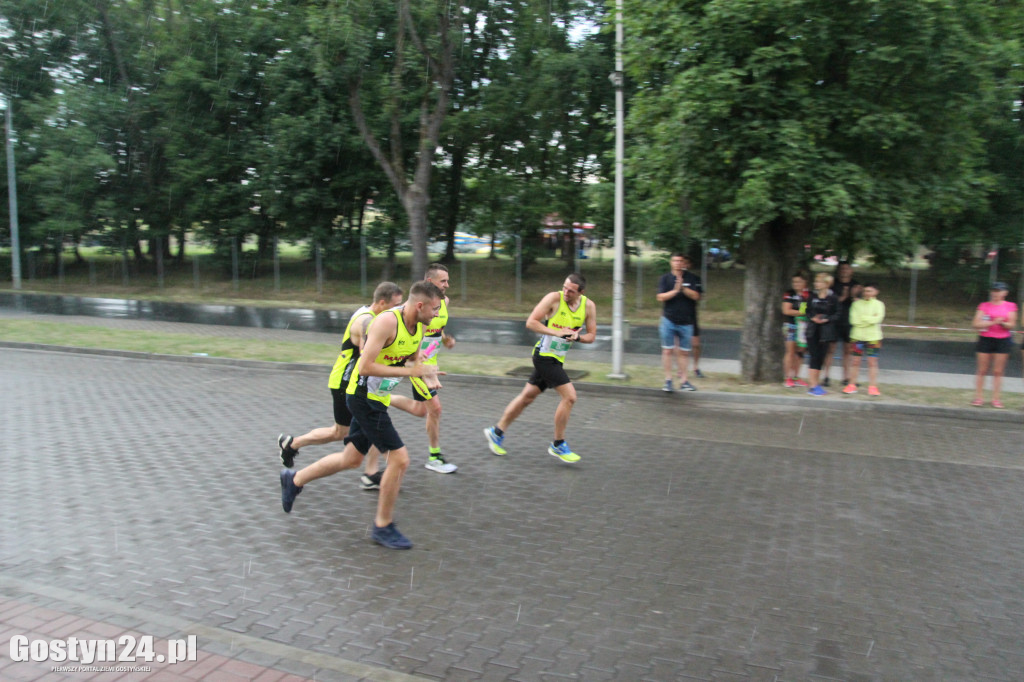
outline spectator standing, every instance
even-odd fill
[[[688,270],[689,258],[678,251],[670,256],[670,272],[660,277],[656,299],[663,303],[663,312],[659,324],[659,332],[665,381],[663,391],[673,392],[672,375],[672,366],[674,358],[680,382],[679,391],[697,391],[688,380],[688,366],[696,315],[696,305],[702,294],[702,287],[700,278]]]
[[[862,287],[853,277],[853,269],[849,262],[843,261],[837,265],[833,288],[840,305],[840,311],[836,329],[837,338],[826,354],[823,369],[824,378],[822,383],[825,387],[829,385],[829,371],[833,359],[836,343],[841,344],[843,386],[849,382],[850,359],[853,346],[850,337],[850,323],[849,318],[850,308],[854,300],[860,296]]]
[[[824,361],[837,338],[837,321],[840,314],[840,305],[837,297],[831,289],[834,278],[826,273],[818,273],[814,280],[814,290],[807,303],[807,329],[806,334],[808,351],[810,356],[809,382],[811,386],[807,393],[816,396],[824,396],[827,392],[818,381]]]
[[[980,332],[976,348],[977,369],[975,380],[975,397],[971,404],[979,407],[984,404],[983,395],[985,376],[991,371],[993,379],[992,386],[992,406],[996,408],[1005,407],[1000,399],[1002,378],[1012,345],[1012,331],[1016,325],[1018,309],[1016,304],[1006,300],[1008,293],[1008,285],[999,281],[992,283],[989,294],[989,300],[979,305],[971,325]]]
[[[791,279],[792,288],[785,292],[782,305],[783,323],[783,331],[785,342],[784,370],[785,378],[784,385],[788,388],[808,386],[807,382],[799,378],[799,373],[803,363],[803,359],[806,348],[806,308],[810,293],[807,287],[807,276],[798,272]]]
[[[878,299],[879,290],[876,284],[865,284],[862,289],[861,296],[851,304],[849,317],[851,325],[850,337],[853,348],[850,369],[850,380],[843,390],[843,394],[852,394],[857,392],[858,388],[857,382],[859,373],[861,357],[867,357],[868,373],[868,396],[879,396],[880,392],[877,386],[878,359],[883,337],[881,325],[885,316],[885,304]]]

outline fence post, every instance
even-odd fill
[[[274,289],[275,293],[280,292],[280,262],[278,236],[274,235],[272,244],[273,252],[274,284]]]
[[[163,237],[158,235],[155,239],[156,243],[157,278],[159,290],[164,288],[164,271],[163,248]]]
[[[640,311],[643,307],[643,262],[639,254],[637,257],[637,290],[636,294],[637,298],[636,309]]]
[[[364,233],[360,235],[360,288],[362,300],[366,300],[368,296],[367,287],[368,253],[367,255],[366,235]]]
[[[913,324],[915,320],[916,308],[918,270],[911,263],[910,299],[908,315],[908,323]]]
[[[516,267],[515,300],[517,305],[521,304],[522,300],[522,240],[521,235],[515,235],[516,245]]]
[[[239,263],[238,242],[237,235],[232,238],[232,274],[233,290],[237,292],[239,289]]]
[[[321,249],[318,240],[315,244],[315,265],[316,273],[317,293],[322,295],[323,289],[323,281],[322,262]]]

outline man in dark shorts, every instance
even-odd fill
[[[417,380],[412,380],[413,390],[413,398],[407,398],[398,394],[392,396],[392,405],[413,415],[425,418],[429,452],[425,468],[438,473],[447,474],[453,473],[459,468],[441,453],[440,440],[440,421],[442,410],[441,401],[436,391],[429,391]],[[424,279],[438,287],[444,296],[441,312],[425,329],[421,350],[421,361],[430,364],[438,365],[438,352],[442,346],[449,349],[455,347],[456,339],[445,331],[449,319],[448,308],[450,301],[446,294],[450,281],[448,269],[444,264],[433,263],[428,266]]]
[[[554,439],[548,449],[548,453],[568,463],[578,462],[581,457],[570,449],[564,438],[571,411],[577,399],[575,388],[564,369],[564,358],[574,342],[591,343],[596,339],[596,305],[583,294],[586,283],[582,275],[574,273],[566,278],[562,290],[548,293],[535,307],[528,318],[526,325],[529,330],[541,335],[532,355],[534,371],[521,393],[508,404],[497,424],[484,430],[490,450],[496,455],[505,455],[507,451],[503,448],[504,432],[537,397],[549,387],[559,392],[560,400],[554,416]]]
[[[360,307],[351,317],[343,334],[341,349],[331,372],[328,384],[332,395],[334,422],[333,426],[317,428],[297,437],[282,433],[277,440],[283,467],[291,468],[297,455],[302,447],[340,441],[349,433],[352,415],[346,404],[348,382],[359,358],[365,330],[372,319],[386,310],[401,304],[403,292],[396,283],[382,282],[375,288],[372,305]],[[367,468],[360,483],[364,489],[371,490],[379,488],[380,478],[377,462],[377,452],[367,458]]]
[[[659,279],[656,299],[663,304],[663,311],[659,323],[659,334],[662,351],[662,362],[665,380],[663,391],[673,393],[672,374],[673,358],[678,372],[681,391],[696,391],[695,387],[688,381],[688,367],[697,314],[696,306],[702,294],[701,278],[688,270],[690,263],[687,255],[676,252],[669,257],[671,270]]]
[[[282,508],[289,514],[296,498],[310,482],[359,465],[372,446],[389,455],[389,463],[382,477],[372,536],[375,542],[391,549],[409,549],[413,545],[394,525],[393,512],[403,476],[409,465],[408,451],[394,427],[389,414],[390,395],[404,377],[421,378],[428,389],[441,389],[438,366],[419,362],[423,329],[440,311],[443,295],[437,287],[425,280],[411,286],[409,297],[401,307],[386,311],[374,318],[368,328],[360,359],[348,387],[348,406],[353,418],[343,451],[328,455],[298,472],[285,468],[280,473]]]

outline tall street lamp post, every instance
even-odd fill
[[[10,99],[5,96],[0,99],[0,105],[5,109],[5,132],[7,169],[9,196],[10,229],[11,241],[12,277],[13,289],[21,290],[21,269],[16,182],[12,122],[12,108]]]
[[[628,378],[623,369],[624,322],[624,206],[624,80],[622,51],[623,45],[623,0],[616,0],[616,44],[615,71],[610,77],[615,88],[616,126],[615,161],[614,239],[613,292],[612,365],[612,371],[608,378],[623,379]]]

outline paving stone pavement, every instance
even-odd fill
[[[555,399],[544,395],[509,429],[507,458],[490,455],[482,434],[522,385],[514,380],[448,377],[443,391],[443,450],[460,472],[445,476],[424,469],[426,442],[422,421],[398,412],[394,421],[413,453],[395,519],[416,546],[409,552],[386,551],[368,540],[377,493],[360,491],[354,471],[311,483],[287,516],[280,508],[276,438],[281,430],[297,434],[332,421],[325,371],[156,360],[4,348],[0,353],[3,475],[0,484],[0,680],[66,679],[588,680],[1020,679],[1024,664],[1024,430],[1021,424],[911,414],[826,410],[794,404],[747,404],[581,385],[567,436],[583,461],[569,466],[546,454]],[[196,635],[202,660],[141,671],[64,673],[45,663],[13,661],[7,643],[14,637],[120,637],[126,632],[166,639]],[[301,452],[300,467],[332,449],[321,445]]]

